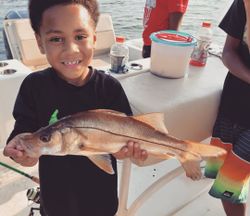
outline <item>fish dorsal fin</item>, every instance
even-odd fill
[[[113,169],[111,160],[111,156],[107,154],[103,155],[99,155],[87,156],[89,159],[90,160],[97,166],[104,171],[109,174],[114,174],[114,170]]]
[[[131,117],[137,120],[145,123],[153,127],[157,130],[159,131],[167,134],[168,132],[168,131],[164,123],[164,113],[160,113],[161,112],[157,113],[150,113],[142,115],[133,116]]]
[[[109,109],[93,109],[95,110],[90,110],[87,112],[97,112],[106,113],[114,115],[123,116],[128,116],[124,113]]]

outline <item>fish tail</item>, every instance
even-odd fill
[[[214,146],[207,144],[200,143],[189,141],[184,141],[187,147],[186,151],[190,151],[191,153],[200,157],[200,158],[205,160],[212,157],[218,157],[223,155],[226,154],[226,151],[222,148],[215,146]]]
[[[190,141],[184,141],[183,144],[182,152],[176,156],[177,158],[180,162],[186,173],[186,176],[189,177],[194,180],[199,180],[202,176],[200,165],[201,160],[203,159],[205,160],[212,157],[217,157],[227,153],[226,152],[225,150],[219,147],[214,146],[207,144],[198,143]]]

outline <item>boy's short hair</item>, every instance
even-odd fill
[[[34,31],[39,34],[39,30],[41,25],[42,19],[43,14],[45,10],[49,9],[51,7],[58,5],[77,4],[79,4],[86,8],[93,22],[94,27],[96,27],[99,17],[99,8],[97,0],[29,0],[29,13],[31,25]]]

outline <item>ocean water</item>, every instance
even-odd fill
[[[146,0],[99,0],[100,6],[100,11],[103,13],[109,13],[112,15],[114,27],[116,34],[123,35],[128,39],[132,39],[141,37],[142,29],[143,10]],[[181,30],[189,33],[195,35],[199,27],[204,20],[210,20],[213,25],[213,42],[214,42],[220,45],[224,45],[225,36],[224,32],[217,27],[220,21],[229,7],[233,0],[209,0],[205,1],[197,0],[189,0],[189,5],[187,11],[185,15],[182,23]],[[0,59],[6,59],[2,33],[2,23],[5,16],[9,10],[23,10],[27,8],[28,0],[0,0],[1,7],[0,8]]]

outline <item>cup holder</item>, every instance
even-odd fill
[[[6,69],[2,71],[0,71],[1,76],[2,75],[10,75],[15,73],[17,71],[13,69]]]
[[[0,67],[4,67],[8,65],[8,63],[4,62],[0,62]]]

